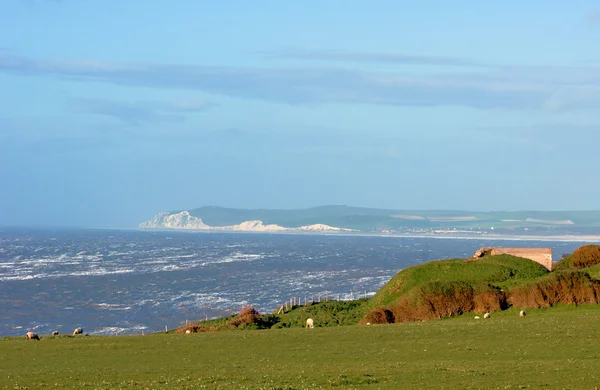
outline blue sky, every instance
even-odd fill
[[[545,0],[494,2],[471,1],[272,1],[128,0],[4,0],[0,6],[0,221],[0,225],[61,225],[131,227],[161,211],[212,205],[253,208],[296,208],[333,204],[403,209],[538,210],[599,209],[600,180],[596,180],[600,134],[600,5],[595,1],[572,2]]]

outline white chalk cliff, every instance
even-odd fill
[[[187,210],[181,212],[172,214],[168,212],[162,212],[156,215],[152,220],[140,223],[138,228],[145,229],[170,229],[193,230],[240,231],[269,232],[288,231],[339,232],[346,232],[355,231],[352,229],[335,227],[322,224],[316,224],[291,228],[284,227],[274,224],[264,224],[259,220],[246,221],[236,225],[222,226],[211,226],[204,223],[201,218],[192,216]]]

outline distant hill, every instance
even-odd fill
[[[256,228],[262,231],[293,229],[310,230],[344,229],[363,232],[410,229],[491,229],[507,229],[544,227],[558,229],[571,229],[600,227],[600,211],[498,211],[488,212],[449,210],[397,210],[354,207],[339,205],[331,205],[304,209],[286,210],[260,209],[239,209],[210,206],[193,209],[159,213],[153,220],[140,224],[141,228],[219,229],[224,230],[252,230]]]

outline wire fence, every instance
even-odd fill
[[[351,301],[356,299],[367,298],[375,294],[373,293],[369,293],[365,290],[364,292],[351,292],[347,294],[323,292],[325,293],[311,293],[310,295],[298,296],[293,296],[277,307],[276,312],[278,314],[282,314],[290,311],[297,307],[308,306],[322,302],[337,301]]]

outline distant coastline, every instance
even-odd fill
[[[417,211],[373,209],[344,206],[321,206],[308,209],[286,210],[251,209],[232,209],[213,206],[208,206],[196,209],[160,212],[151,219],[139,224],[139,229],[169,231],[249,233],[292,234],[358,235],[363,236],[494,240],[600,242],[600,211],[560,211],[480,212],[441,210]]]
[[[233,230],[209,230],[187,229],[153,228],[134,228],[132,229],[116,229],[123,230],[169,232],[211,234],[258,234],[281,235],[316,235],[353,237],[351,236],[368,237],[409,238],[453,239],[472,240],[494,240],[517,241],[544,241],[567,242],[579,242],[600,243],[600,235],[545,235],[491,234],[434,234],[400,233],[356,232],[296,231],[255,231]]]

